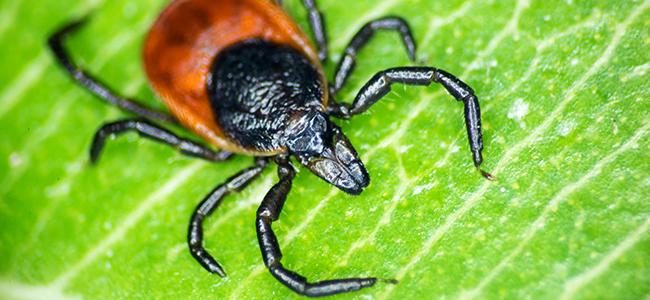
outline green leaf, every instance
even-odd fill
[[[320,0],[320,5],[327,17],[333,59],[325,66],[330,75],[343,48],[363,22],[392,13],[410,20],[419,46],[419,56],[425,63],[448,70],[472,85],[481,99],[485,139],[485,168],[499,179],[495,182],[486,181],[473,169],[462,122],[462,107],[439,87],[398,87],[368,112],[349,121],[339,122],[363,157],[373,182],[361,196],[343,195],[301,167],[276,229],[283,249],[285,265],[314,280],[366,275],[400,279],[397,285],[384,284],[336,298],[645,298],[650,294],[650,92],[650,1],[530,1],[436,1],[424,0],[348,1]],[[143,35],[167,1],[43,0],[37,3],[21,1],[0,2],[0,131],[0,299],[44,299],[82,297],[91,299],[150,298],[299,298],[267,273],[260,258],[254,227],[255,208],[277,177],[272,167],[243,193],[230,197],[206,224],[207,248],[221,261],[229,275],[225,280],[206,273],[190,256],[184,243],[190,212],[208,191],[253,160],[243,156],[227,163],[212,164],[183,157],[173,150],[130,134],[110,142],[99,165],[89,166],[86,152],[96,127],[127,115],[98,101],[67,79],[44,46],[47,34],[66,21],[92,12],[91,22],[68,41],[76,61],[121,92],[162,108],[145,82],[140,60]],[[338,98],[349,102],[363,83],[378,70],[410,63],[395,33],[381,33],[361,53],[357,70]],[[306,29],[304,8],[296,0],[288,2],[288,9]],[[193,135],[176,127],[172,129],[188,137]]]

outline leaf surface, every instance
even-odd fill
[[[285,265],[313,280],[361,276],[399,279],[398,285],[378,284],[373,288],[332,298],[420,299],[425,298],[645,298],[650,294],[650,85],[650,1],[460,1],[398,0],[346,2],[321,0],[331,41],[332,59],[325,67],[330,74],[344,47],[364,22],[385,15],[399,15],[409,20],[419,45],[418,56],[423,62],[454,73],[474,87],[481,101],[485,139],[485,168],[499,178],[495,183],[482,179],[472,167],[462,120],[462,107],[438,87],[397,87],[367,113],[340,124],[363,157],[373,182],[361,196],[344,195],[301,168],[276,228],[283,250]],[[109,142],[98,166],[88,165],[87,150],[96,127],[127,115],[100,102],[71,82],[58,67],[45,47],[46,35],[70,19],[92,12],[91,22],[67,42],[76,60],[118,91],[162,109],[144,79],[140,59],[143,36],[166,1],[65,1],[43,0],[38,2],[6,1],[0,3],[0,54],[3,60],[0,79],[0,298],[30,299],[82,297],[92,299],[137,298],[205,298],[224,299],[299,298],[269,275],[261,261],[254,229],[255,208],[277,177],[271,167],[243,193],[230,197],[206,224],[206,245],[230,275],[225,280],[206,273],[190,256],[184,243],[188,219],[195,205],[215,186],[253,161],[245,156],[218,165],[189,159],[166,147],[130,134]],[[378,70],[410,63],[395,33],[380,33],[360,54],[358,68],[338,98],[350,102],[358,89]],[[303,7],[296,0],[287,2],[287,8],[306,29]],[[186,136],[193,136],[179,128],[172,129]]]

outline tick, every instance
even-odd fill
[[[90,158],[93,163],[97,161],[107,137],[133,131],[144,137],[172,146],[184,154],[215,162],[225,161],[235,154],[243,154],[255,157],[253,165],[236,174],[210,192],[194,211],[190,221],[187,241],[191,255],[208,271],[222,277],[227,276],[219,263],[203,247],[202,223],[220,204],[226,195],[240,191],[255,179],[271,162],[275,162],[279,179],[262,200],[256,215],[255,226],[264,264],[276,279],[300,295],[321,296],[353,291],[372,286],[377,282],[377,278],[349,278],[310,282],[303,276],[285,267],[281,262],[282,255],[272,224],[279,216],[295,175],[290,157],[330,184],[349,194],[358,195],[368,186],[371,178],[354,148],[342,130],[330,118],[348,119],[365,111],[389,92],[393,84],[420,85],[440,84],[457,100],[463,103],[465,124],[475,167],[480,170],[483,149],[479,103],[473,89],[453,75],[441,69],[423,66],[397,67],[378,72],[360,90],[351,104],[336,101],[334,97],[344,85],[355,67],[357,54],[379,29],[398,31],[411,61],[415,61],[416,46],[409,24],[400,17],[385,17],[366,23],[351,40],[336,67],[333,80],[328,83],[322,65],[329,55],[323,16],[313,0],[303,0],[317,49],[282,8],[281,1],[259,0],[175,0],[165,8],[150,30],[144,44],[144,67],[151,86],[168,107],[171,115],[153,110],[119,95],[75,64],[62,44],[65,37],[84,22],[78,21],[64,26],[49,38],[49,45],[57,60],[76,82],[98,97],[138,117],[105,124],[95,134],[90,151]],[[182,125],[204,139],[211,147],[183,138],[158,125],[154,121]],[[484,177],[491,178],[488,173],[481,171]]]

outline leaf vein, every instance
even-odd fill
[[[609,266],[617,260],[641,240],[647,237],[646,233],[650,228],[650,216],[645,221],[632,232],[622,241],[607,254],[595,265],[587,269],[583,272],[569,279],[565,284],[560,299],[571,299],[576,292],[608,270]]]
[[[82,258],[53,280],[50,286],[62,289],[68,285],[69,281],[79,274],[79,272],[99,258],[102,254],[114,244],[124,238],[130,229],[136,225],[147,213],[166,200],[177,190],[177,188],[186,182],[202,168],[208,164],[202,161],[197,161],[180,171],[166,182],[160,186],[160,188],[137,206],[134,210],[130,212],[118,226],[107,236],[102,239],[84,254],[80,256]]]
[[[580,87],[611,59],[611,57],[630,24],[635,20],[641,12],[645,10],[650,2],[650,0],[646,0],[638,9],[634,10],[623,22],[616,26],[616,31],[614,36],[603,53],[587,72],[570,87],[565,94],[564,100],[560,102],[554,111],[537,127],[532,132],[532,133],[506,151],[495,167],[494,174],[497,174],[507,166],[514,156],[536,140],[538,136],[545,132],[564,109],[569,102],[575,97],[576,90]],[[487,191],[491,185],[489,182],[484,182],[479,188],[463,205],[460,209],[451,214],[442,226],[436,229],[425,242],[423,246],[411,259],[404,267],[399,270],[396,278],[400,279],[420,261],[425,256],[429,253],[433,246],[452,226],[455,222],[463,216],[477,204],[479,200]],[[388,286],[380,298],[385,299],[394,290],[394,286]]]
[[[547,204],[538,218],[526,229],[522,235],[521,242],[517,244],[514,250],[509,253],[500,261],[494,269],[489,272],[487,276],[474,288],[470,289],[469,292],[465,293],[462,298],[470,299],[480,295],[481,291],[525,248],[539,230],[543,228],[549,215],[557,209],[559,205],[565,201],[568,196],[578,191],[598,175],[599,175],[604,167],[614,162],[616,158],[634,146],[647,132],[650,127],[650,123],[646,123],[643,127],[639,129],[621,146],[595,163],[593,167],[580,178],[576,181],[567,185],[558,192]]]

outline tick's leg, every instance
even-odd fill
[[[191,254],[209,273],[217,274],[222,277],[226,276],[225,272],[219,264],[203,247],[203,235],[202,224],[204,219],[213,213],[216,208],[220,205],[224,197],[234,192],[239,192],[257,177],[264,169],[268,162],[266,158],[256,158],[255,166],[243,170],[231,177],[224,183],[220,185],[207,195],[205,199],[197,206],[191,218],[190,225],[188,231],[188,243]]]
[[[304,5],[308,11],[308,17],[313,36],[316,42],[318,50],[318,56],[321,61],[326,61],[328,54],[328,43],[327,34],[325,26],[324,16],[319,10],[315,1],[317,0],[303,0]]]
[[[118,135],[130,131],[134,131],[142,136],[171,146],[177,149],[182,153],[191,156],[200,158],[211,161],[223,161],[231,157],[232,153],[224,151],[214,151],[205,146],[187,139],[180,138],[173,133],[148,121],[141,119],[129,119],[105,124],[95,133],[90,152],[90,156],[91,162],[95,163],[98,159],[107,137],[111,135]]]
[[[70,76],[79,84],[96,96],[126,111],[139,116],[171,123],[176,123],[175,119],[167,114],[150,109],[132,100],[121,97],[117,95],[109,88],[100,82],[84,70],[75,65],[63,45],[63,41],[67,35],[77,29],[83,24],[84,20],[80,20],[66,25],[50,36],[48,40],[48,44],[59,64],[61,64]]]
[[[308,12],[308,17],[311,29],[318,48],[318,56],[321,61],[326,61],[328,54],[328,44],[326,30],[325,25],[324,16],[319,10],[315,0],[303,0],[303,3]],[[275,0],[275,3],[280,6],[282,6],[283,0]]]
[[[373,36],[377,30],[394,30],[399,32],[410,59],[415,62],[416,56],[415,57],[416,45],[411,30],[407,22],[403,19],[399,17],[385,17],[365,24],[362,28],[353,38],[347,46],[341,59],[337,65],[333,84],[330,88],[330,92],[333,96],[342,88],[351,73],[355,67],[357,54],[367,43]]]
[[[278,175],[280,179],[266,195],[262,203],[257,212],[256,227],[259,244],[264,262],[267,267],[275,278],[286,286],[299,294],[314,297],[334,294],[358,290],[362,288],[372,286],[377,282],[378,278],[354,278],[330,280],[309,283],[306,278],[297,273],[286,269],[281,263],[282,254],[275,234],[272,229],[272,221],[277,221],[287,196],[290,191],[295,172],[292,166],[286,157],[279,157],[275,159],[278,164]]]
[[[397,83],[412,85],[422,85],[427,86],[434,82],[441,84],[455,99],[464,103],[464,115],[470,147],[473,157],[474,164],[480,171],[480,166],[482,162],[482,153],[483,147],[481,127],[480,109],[478,100],[473,90],[465,83],[446,71],[430,67],[400,67],[379,72],[368,82],[364,86],[357,95],[352,105],[341,103],[331,103],[330,112],[334,115],[343,118],[349,118],[354,115],[364,112],[373,104],[389,92],[392,84]],[[484,177],[492,180],[492,176],[488,173],[481,171]]]

